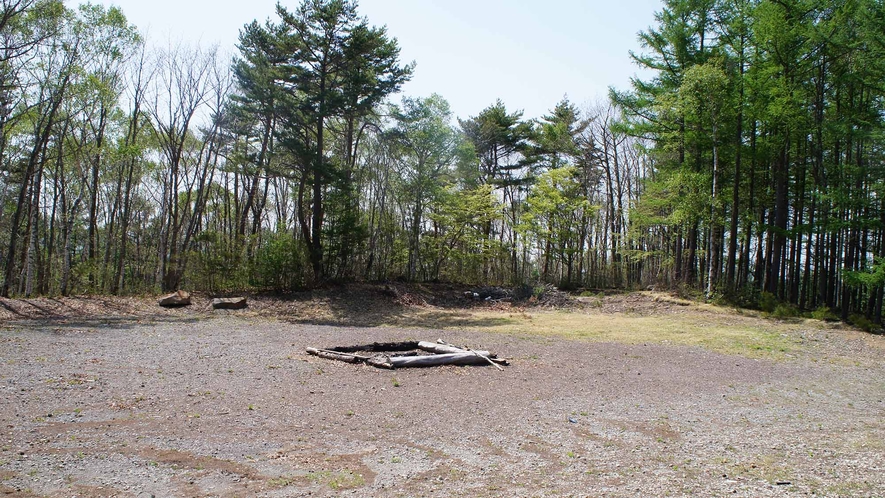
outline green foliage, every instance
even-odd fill
[[[581,119],[577,107],[566,99],[556,105],[551,114],[543,117],[534,134],[535,147],[528,159],[534,168],[555,169],[570,165],[576,165],[581,159],[582,154],[581,147],[582,136],[589,126],[589,120]]]
[[[863,330],[867,332],[875,332],[881,330],[881,326],[876,324],[863,315],[861,314],[854,313],[849,315],[849,322],[854,326]]]
[[[241,253],[241,245],[228,240],[220,232],[204,231],[196,239],[197,250],[192,253],[193,262],[186,275],[185,281],[194,288],[206,290],[213,294],[248,289],[263,291],[287,292],[303,288],[306,284],[309,273],[306,252],[302,242],[293,238],[291,233],[283,232],[269,232],[262,235],[261,242],[248,257]]]
[[[811,317],[814,319],[824,321],[838,321],[839,319],[837,315],[829,308],[825,306],[822,306],[811,312]]]
[[[432,258],[430,279],[440,279],[457,282],[471,281],[471,275],[479,275],[484,262],[494,256],[499,247],[495,242],[486,240],[486,227],[501,219],[500,204],[493,192],[492,185],[482,185],[471,189],[463,189],[451,186],[442,191],[438,203],[428,215],[434,226],[433,232],[425,234],[427,250],[423,253]]]
[[[777,319],[789,319],[796,318],[801,316],[801,312],[796,307],[791,305],[787,303],[778,303],[777,305],[771,313],[770,316]]]
[[[185,278],[186,282],[198,289],[204,289],[211,293],[224,292],[248,288],[248,277],[245,266],[241,262],[240,250],[220,233],[207,230],[197,236],[195,242],[198,249],[193,252],[191,264]]]
[[[358,214],[351,212],[357,206],[349,186],[352,179],[353,148],[358,139],[353,128],[360,120],[370,115],[386,96],[396,91],[411,76],[412,65],[399,65],[399,48],[396,40],[388,37],[385,28],[370,27],[367,21],[358,15],[356,3],[343,0],[305,0],[294,12],[278,4],[279,25],[269,22],[264,27],[251,23],[243,33],[243,58],[235,64],[236,75],[245,91],[240,100],[246,112],[252,110],[260,118],[265,117],[271,105],[279,126],[280,145],[303,167],[301,173],[310,185],[311,203],[298,209],[310,210],[310,229],[304,220],[302,234],[309,253],[315,281],[323,281],[325,277],[325,234],[334,233],[335,229],[327,230],[325,193],[339,179],[343,195],[348,198],[337,204],[344,207],[338,219],[349,221],[351,227],[357,227]],[[331,141],[327,131],[340,120],[347,123],[351,132],[342,137],[351,153],[329,157]],[[346,253],[351,244],[350,233],[339,234],[338,257],[332,261],[349,260]]]
[[[864,272],[849,271],[845,272],[845,276],[846,282],[850,285],[872,289],[885,284],[885,258],[876,258],[872,268]]]
[[[297,290],[305,287],[308,270],[308,262],[306,249],[301,241],[294,239],[291,233],[279,232],[266,235],[265,239],[254,255],[250,279],[253,286],[259,289],[264,289],[282,292]]]
[[[392,114],[395,120],[395,127],[389,132],[398,157],[396,161],[398,175],[396,184],[401,201],[406,210],[408,237],[408,257],[406,277],[413,281],[422,273],[427,276],[427,265],[421,258],[428,255],[422,249],[429,241],[421,239],[427,211],[432,210],[442,202],[446,180],[451,177],[459,152],[462,138],[450,124],[451,114],[448,102],[439,95],[435,95],[422,99],[403,98],[401,107],[392,106]],[[438,248],[428,247],[432,253],[439,253]],[[430,272],[437,275],[436,264]]]
[[[579,250],[575,242],[580,228],[581,219],[592,218],[597,208],[591,205],[584,195],[574,167],[566,166],[543,173],[529,191],[522,225],[517,226],[518,231],[550,247],[552,253],[561,256],[573,254]]]
[[[466,137],[473,145],[478,162],[479,169],[474,169],[478,164],[462,163],[464,168],[460,173],[466,185],[473,187],[479,184],[492,184],[499,188],[516,186],[525,183],[528,179],[519,177],[518,170],[523,166],[520,160],[520,154],[529,151],[528,139],[532,136],[532,128],[530,124],[522,120],[522,112],[509,113],[502,101],[498,100],[495,104],[483,110],[478,116],[465,120],[458,120]]]
[[[761,292],[751,286],[745,286],[730,291],[720,292],[715,294],[711,301],[715,304],[722,306],[732,306],[741,308],[756,309],[760,309]]]
[[[766,313],[774,313],[780,304],[780,303],[776,295],[766,292],[762,292],[759,298],[758,304],[758,308],[762,311]]]
[[[584,111],[563,98],[548,114],[533,121],[497,102],[454,127],[449,104],[438,94],[386,103],[410,76],[414,65],[399,63],[399,43],[358,14],[356,1],[306,0],[278,9],[276,19],[244,25],[230,75],[200,49],[163,49],[154,62],[142,52],[143,41],[118,8],[87,4],[75,9],[53,0],[28,0],[0,18],[6,50],[0,59],[0,249],[5,291],[33,293],[150,291],[183,283],[195,290],[263,289],[285,291],[331,279],[388,279],[555,283],[563,287],[668,287],[696,299],[704,287],[707,299],[760,308],[772,316],[791,317],[799,309],[822,306],[811,315],[831,318],[831,308],[877,320],[885,269],[881,256],[885,205],[885,44],[885,6],[874,0],[826,3],[803,0],[721,2],[664,0],[652,27],[639,35],[644,53],[631,55],[652,77],[634,80],[630,91],[611,91],[614,105]]]

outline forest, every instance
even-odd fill
[[[607,101],[590,105],[561,100],[539,119],[524,118],[517,102],[492,102],[476,116],[456,120],[444,96],[403,97],[398,93],[417,68],[401,60],[399,43],[386,29],[361,16],[354,0],[304,0],[290,7],[279,4],[271,20],[244,20],[235,54],[183,43],[151,46],[118,8],[87,4],[72,8],[57,0],[3,0],[0,21],[0,295],[144,294],[183,288],[218,293],[240,290],[284,292],[349,281],[451,282],[496,285],[550,284],[572,290],[660,288],[746,306],[820,313],[847,320],[881,324],[885,271],[885,102],[885,4],[880,0],[664,0],[651,27],[638,34],[643,50],[626,55],[652,77],[633,80],[630,88],[612,88]]]

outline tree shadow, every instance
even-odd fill
[[[500,317],[478,316],[472,311],[485,309],[480,307],[431,306],[425,303],[418,305],[408,305],[376,289],[366,288],[356,292],[345,289],[330,293],[325,292],[307,293],[289,297],[289,302],[294,305],[277,313],[278,318],[289,323],[299,324],[367,328],[384,326],[409,327],[435,329],[458,328],[487,328],[515,323],[513,319],[504,316]],[[308,312],[313,304],[318,302],[322,303],[316,313]]]
[[[75,332],[80,333],[85,329],[97,331],[116,330],[129,330],[141,327],[165,324],[191,324],[199,322],[201,318],[192,316],[164,316],[142,317],[120,316],[82,317],[62,317],[54,316],[52,317],[31,318],[13,321],[8,324],[14,327],[41,330],[56,334],[71,333]]]

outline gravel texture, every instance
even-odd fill
[[[807,354],[781,362],[722,355],[691,347],[596,343],[484,333],[311,325],[231,312],[213,318],[193,313],[170,313],[151,318],[48,320],[0,324],[0,495],[68,497],[270,496],[748,496],[885,496],[885,371],[880,340],[845,331],[809,332]],[[434,340],[438,338],[495,352],[513,363],[503,373],[489,367],[447,367],[387,371],[306,356],[305,348],[400,340]]]

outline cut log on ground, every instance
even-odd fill
[[[371,358],[369,357],[351,354],[309,347],[306,351],[310,354],[323,358],[341,361],[349,363],[361,363],[366,361]]]
[[[404,357],[398,356],[390,357],[390,362],[395,368],[414,367],[426,367],[448,365],[484,365],[488,363],[488,358],[474,354],[472,351],[466,353],[438,354]]]
[[[391,362],[389,357],[385,355],[377,355],[366,360],[366,364],[379,368],[389,369],[393,369],[395,368]]]
[[[185,291],[179,290],[174,293],[162,297],[158,302],[159,306],[164,307],[177,307],[186,306],[191,304],[191,298],[189,293]]]
[[[449,354],[472,353],[473,351],[446,344],[440,344],[424,341],[418,342],[418,348],[431,353],[440,354]],[[495,357],[488,351],[474,351],[477,353],[484,356]]]
[[[213,309],[220,309],[237,310],[244,309],[248,306],[246,297],[237,297],[233,298],[217,298],[212,300],[212,305]]]
[[[497,363],[508,364],[506,360],[502,361],[496,361],[493,354],[492,356],[485,351],[475,351],[465,347],[457,347],[447,343],[441,339],[438,338],[437,345],[452,349],[473,353],[474,355],[482,357],[488,363],[496,367],[500,371],[505,370]]]

